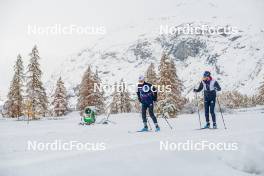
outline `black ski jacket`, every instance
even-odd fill
[[[153,94],[153,101],[157,101],[157,91],[155,87],[151,84],[146,82],[142,83],[144,84],[138,84],[137,93],[138,99],[141,103],[142,101],[140,95],[140,88],[141,90],[143,86],[148,86],[149,88],[148,94],[150,92],[154,93]]]

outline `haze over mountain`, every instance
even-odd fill
[[[144,73],[149,64],[152,62],[158,67],[159,61],[163,52],[169,53],[170,57],[174,59],[176,63],[178,74],[183,81],[185,86],[184,95],[189,95],[190,90],[198,83],[204,70],[212,71],[214,77],[219,80],[224,90],[237,90],[247,94],[251,94],[255,93],[261,81],[263,81],[264,47],[264,40],[263,22],[260,21],[261,14],[256,4],[264,5],[259,1],[255,1],[255,5],[246,1],[237,4],[238,8],[233,8],[236,1],[209,1],[203,0],[199,1],[180,1],[174,9],[174,15],[157,18],[149,18],[136,24],[131,24],[121,28],[99,39],[88,47],[75,54],[69,56],[55,72],[47,84],[51,92],[56,79],[61,75],[65,81],[68,89],[73,90],[80,82],[84,71],[90,63],[95,71],[97,68],[104,83],[113,83],[123,78],[129,83],[136,83],[139,75]],[[160,33],[161,27],[187,26],[185,25],[198,26],[206,25],[213,27],[219,26],[223,28],[232,27],[238,30],[233,34],[227,35],[223,34],[215,35],[215,34],[193,35],[179,34],[181,35]],[[247,10],[254,13],[249,14],[242,10]]]
[[[2,28],[0,34],[1,39],[0,44],[1,49],[0,56],[0,74],[5,76],[0,78],[0,87],[3,97],[6,96],[10,81],[13,75],[12,68],[18,52],[22,55],[26,65],[29,59],[28,54],[34,45],[37,44],[40,52],[43,75],[43,79],[47,84],[48,92],[52,91],[55,81],[61,73],[64,78],[69,91],[80,82],[82,73],[88,64],[93,63],[99,70],[104,82],[108,81],[113,82],[123,77],[129,82],[135,82],[138,75],[142,73],[150,62],[154,62],[157,67],[163,49],[171,49],[171,56],[177,62],[178,73],[183,80],[186,87],[185,92],[186,94],[199,79],[204,68],[211,70],[216,78],[221,78],[225,90],[237,88],[244,93],[253,93],[256,88],[261,80],[263,60],[263,31],[264,27],[263,20],[264,16],[263,12],[264,4],[263,0],[222,0],[191,0],[187,1],[179,0],[160,0],[155,1],[147,0],[143,1],[139,0],[131,1],[115,0],[111,1],[55,1],[57,2],[47,0],[42,2],[36,1],[32,2],[6,1],[1,2],[0,11],[0,16]],[[27,35],[27,24],[35,24],[41,26],[47,26],[57,24],[68,25],[72,24],[81,25],[102,25],[106,27],[107,31],[106,35],[96,36],[74,35],[70,36],[64,35],[57,36],[51,35]],[[212,26],[224,26],[228,25],[239,29],[238,35],[222,36],[172,36],[159,34],[159,29],[161,25],[177,26],[191,24],[197,25],[204,24]]]

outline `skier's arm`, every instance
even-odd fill
[[[152,85],[153,99],[155,101],[157,101],[157,89]]]
[[[221,88],[217,81],[215,81],[214,88],[215,86],[215,90],[220,91],[221,91]]]
[[[139,86],[138,84],[137,93],[137,94],[139,102],[141,102],[141,100],[139,90]]]
[[[200,84],[198,88],[199,89],[194,89],[194,92],[200,92],[203,88],[203,83],[201,81]]]

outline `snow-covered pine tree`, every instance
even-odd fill
[[[94,90],[94,95],[95,99],[94,100],[94,104],[97,110],[97,113],[100,114],[104,113],[105,111],[105,105],[104,101],[105,103],[104,91],[102,90],[98,91],[100,90]],[[98,70],[96,70],[96,72],[94,76],[94,83],[98,85],[98,86],[102,83],[100,78],[99,75]]]
[[[92,101],[93,88],[94,82],[94,76],[91,70],[91,66],[89,65],[83,76],[80,86],[79,91],[78,105],[78,109],[82,111],[86,106],[90,106]]]
[[[179,78],[177,74],[177,71],[175,63],[171,58],[171,72],[172,78],[175,78],[173,79],[172,80],[172,92],[175,98],[177,98],[177,106],[179,109],[180,110],[184,105],[187,101],[187,99],[182,96],[183,87],[183,83],[182,82]]]
[[[126,113],[131,112],[132,108],[130,94],[127,89],[125,83],[123,79],[122,78],[119,84],[115,83],[115,90],[113,94],[112,95],[112,101],[110,105],[110,111],[112,114],[121,113]]]
[[[259,90],[258,97],[256,98],[257,100],[257,104],[264,105],[264,80],[261,84],[261,85],[258,90]]]
[[[95,106],[99,113],[103,111],[104,106],[103,97],[102,97],[103,95],[101,91],[100,93],[95,91],[96,90],[94,86],[95,86],[95,84],[100,82],[100,81],[99,77],[94,74],[91,69],[91,65],[90,67],[89,65],[83,76],[82,81],[80,85],[79,92],[78,105],[78,109],[82,111],[85,107],[90,106]]]
[[[112,98],[112,101],[109,106],[110,108],[110,112],[111,114],[115,114],[119,113],[120,105],[119,98],[120,100],[119,94],[117,88],[117,83],[116,81],[114,85],[115,89],[112,95],[111,94]]]
[[[153,85],[157,85],[158,80],[157,75],[155,71],[155,67],[153,63],[151,63],[148,68],[145,74],[145,78],[146,82],[151,83]]]
[[[133,108],[132,107],[132,112],[139,112],[137,113],[141,112],[141,104],[138,100],[137,97],[136,99],[132,99],[132,100],[131,104]]]
[[[23,115],[23,88],[24,74],[24,70],[23,63],[22,59],[20,55],[18,55],[17,58],[14,68],[14,72],[15,72],[12,80],[11,83],[8,95],[8,99],[6,103],[5,104],[6,112],[8,117],[19,117]]]
[[[67,95],[66,88],[65,89],[64,83],[60,77],[57,82],[56,87],[56,88],[55,92],[53,96],[54,98],[52,103],[53,107],[53,114],[56,116],[62,116],[66,114],[68,105]]]
[[[26,112],[31,115],[33,119],[37,119],[38,117],[45,116],[47,112],[48,106],[48,101],[46,93],[41,80],[42,72],[40,69],[40,65],[39,62],[40,58],[37,46],[34,46],[31,53],[30,54],[30,62],[28,66],[27,77],[27,85],[26,94],[27,92],[26,99],[26,105],[31,112]]]
[[[183,90],[183,85],[181,81],[179,79],[177,75],[176,67],[173,61],[165,54],[163,54],[160,62],[159,71],[159,86],[163,86],[159,89],[163,90],[159,92],[158,99],[159,100],[158,105],[158,111],[159,113],[163,113],[167,112],[168,113],[170,117],[175,117],[177,112],[179,112],[183,106],[185,102],[185,99],[181,96],[182,88]],[[170,86],[171,90],[172,91],[167,91],[164,87],[169,86]]]
[[[121,84],[124,91],[122,93],[121,91],[120,98],[121,96],[120,100],[121,104],[120,108],[120,112],[122,113],[125,112],[123,113],[131,112],[132,107],[131,104],[131,99],[130,94],[127,89],[126,86],[126,85],[123,79],[121,79],[120,84],[120,86]]]

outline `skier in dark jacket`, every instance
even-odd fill
[[[140,131],[148,131],[147,121],[146,112],[147,108],[149,110],[149,114],[153,121],[155,125],[156,129],[156,131],[160,131],[159,124],[158,126],[157,118],[155,117],[153,109],[154,109],[154,101],[157,101],[157,91],[155,87],[151,84],[144,81],[144,76],[140,76],[139,78],[139,82],[137,92],[138,99],[139,101],[142,105],[142,119],[144,124],[144,128]]]
[[[216,96],[216,91],[221,91],[221,88],[216,80],[212,79],[211,74],[209,71],[205,71],[203,76],[203,80],[201,81],[199,86],[198,89],[194,89],[194,92],[199,92],[202,90],[204,90],[204,106],[205,110],[206,124],[204,128],[210,128],[209,113],[209,108],[212,119],[213,123],[213,128],[217,128],[215,114],[214,110],[215,106]]]

